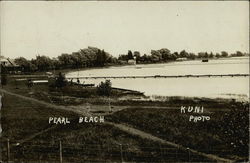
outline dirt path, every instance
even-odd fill
[[[126,125],[109,122],[106,121],[105,123],[107,124],[115,127],[130,134],[138,136],[142,138],[147,139],[164,144],[183,150],[187,150],[187,148],[181,145],[170,142],[157,137],[150,134],[134,128]],[[14,93],[1,89],[0,88],[0,92],[6,93],[6,94],[10,95],[26,100],[41,104],[51,108],[61,110],[70,111],[82,116],[91,116],[91,114],[86,111],[82,110],[75,109],[73,106],[69,107],[63,106],[59,106],[35,99],[28,97],[24,96]],[[209,154],[203,153],[193,149],[189,149],[189,150],[191,153],[206,157],[206,158],[217,161],[218,162],[234,162],[233,160],[222,158],[212,154]],[[43,130],[27,138],[22,140],[23,143],[26,140],[30,140],[39,135],[45,133],[43,132],[47,132],[47,130]]]
[[[43,105],[47,107],[52,108],[58,110],[62,110],[74,112],[74,113],[79,114],[83,116],[90,116],[92,115],[87,112],[88,111],[80,110],[82,111],[76,110],[72,105],[71,107],[67,106],[56,105],[54,104],[49,103],[39,100],[29,97],[28,97],[14,93],[1,89],[0,88],[0,92],[5,93],[9,95],[10,95],[26,100],[36,103]]]

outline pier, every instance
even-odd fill
[[[250,74],[206,74],[202,75],[157,75],[139,76],[71,76],[73,77],[66,76],[66,79],[130,79],[145,78],[143,79],[152,78],[201,78],[218,77],[249,77],[250,75]],[[42,79],[40,78],[47,79],[51,77],[52,76],[46,75],[13,75],[10,77],[15,78],[23,78],[18,80],[20,80],[33,79],[38,79],[36,78]]]
[[[249,77],[250,75],[248,74],[215,74],[217,75],[210,74],[207,74],[203,75],[163,75],[145,76],[87,76],[69,77],[65,77],[68,79],[100,79],[130,79],[145,78],[143,79],[150,78],[193,78],[216,77]]]

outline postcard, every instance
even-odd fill
[[[0,54],[1,72],[0,101],[0,162],[15,163],[43,163],[124,162],[162,162],[249,162],[249,1],[0,1]]]

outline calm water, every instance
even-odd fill
[[[112,85],[113,87],[124,88],[141,91],[145,93],[145,95],[176,96],[201,97],[210,97],[214,98],[218,97],[229,98],[240,98],[249,99],[249,77],[214,77],[210,78],[206,77],[207,78],[161,78],[153,79],[155,78],[139,79],[111,79]],[[72,72],[67,74],[66,77],[91,76],[131,76],[164,75],[188,75],[211,74],[249,74],[249,58],[228,58],[230,59],[211,60],[207,63],[203,63],[200,61],[194,61],[176,62],[165,64],[134,65],[119,67],[112,67],[101,69],[95,69]],[[80,81],[82,82],[98,84],[106,79],[85,79]]]

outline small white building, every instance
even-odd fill
[[[188,59],[185,57],[181,57],[183,58],[177,58],[176,61],[186,61]]]
[[[130,59],[129,61],[128,59],[128,64],[135,65],[136,65],[136,60],[132,59]]]
[[[128,60],[128,64],[135,65],[136,65],[136,57],[133,58],[135,59],[130,59]]]

